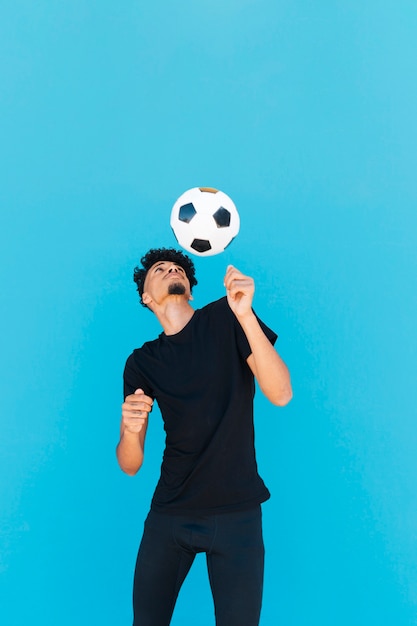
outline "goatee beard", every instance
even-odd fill
[[[177,283],[173,282],[175,283],[170,283],[168,287],[168,294],[171,295],[184,295],[186,291],[184,284],[180,283]]]

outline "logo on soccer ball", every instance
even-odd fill
[[[238,233],[240,225],[240,220],[236,207],[230,197],[217,189],[204,187],[197,187],[187,191],[178,198],[172,209],[170,223],[176,238],[181,247],[193,254],[200,256],[209,256],[221,253],[231,243]]]

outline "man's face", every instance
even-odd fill
[[[174,262],[161,260],[155,263],[148,271],[145,279],[144,288],[142,299],[145,304],[149,305],[152,301],[158,304],[168,297],[173,295],[186,297],[187,301],[191,298],[191,293],[189,281],[183,268]]]

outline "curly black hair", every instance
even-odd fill
[[[148,306],[142,302],[142,297],[144,289],[144,284],[147,273],[152,266],[159,261],[168,261],[173,262],[181,266],[184,270],[190,284],[191,291],[194,286],[197,285],[197,280],[195,277],[195,269],[194,264],[188,256],[173,248],[159,248],[149,250],[140,260],[142,267],[136,266],[134,270],[133,279],[137,286],[137,290],[139,294],[140,301],[143,306],[146,307]]]

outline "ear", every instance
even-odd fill
[[[148,292],[143,292],[142,297],[142,302],[148,306],[151,301],[152,300]]]
[[[188,299],[189,301],[193,301],[193,299],[194,299],[192,295],[190,294]]]

